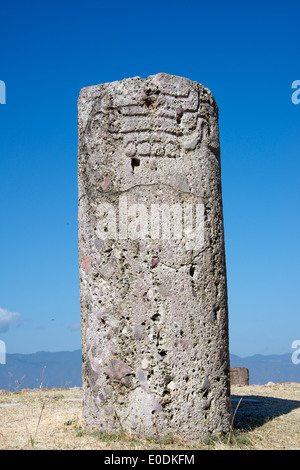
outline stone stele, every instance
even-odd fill
[[[181,77],[160,73],[144,79],[138,77],[82,88],[78,102],[79,259],[83,371],[84,413],[87,425],[108,432],[122,430],[149,436],[180,435],[184,438],[195,439],[214,433],[226,433],[230,430],[231,414],[229,383],[228,318],[218,122],[218,108],[210,91],[200,84]]]
[[[231,385],[235,385],[248,386],[249,384],[249,369],[244,367],[233,367],[231,368],[230,369],[230,381]]]

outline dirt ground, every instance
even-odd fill
[[[0,449],[63,449],[67,450],[100,449],[139,450],[143,449],[158,450],[247,449],[281,450],[300,449],[300,383],[287,383],[271,384],[260,386],[233,386],[231,391],[233,408],[235,412],[233,429],[229,436],[221,437],[213,437],[206,442],[194,441],[185,442],[177,436],[171,436],[166,439],[142,439],[135,436],[123,433],[118,434],[100,433],[95,430],[86,428],[82,413],[82,392],[81,388],[63,389],[24,390],[17,392],[10,392],[0,391]]]

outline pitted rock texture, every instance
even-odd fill
[[[124,429],[142,434],[163,436],[170,433],[190,438],[204,437],[211,433],[228,432],[231,424],[229,381],[228,322],[218,123],[218,109],[211,92],[200,84],[181,77],[161,73],[144,79],[136,77],[81,89],[78,105],[79,258],[83,367],[84,411],[87,425],[108,431]]]

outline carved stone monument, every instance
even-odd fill
[[[79,262],[80,278],[84,404],[86,424],[107,431],[122,429],[141,434],[163,436],[170,433],[189,438],[197,438],[230,430],[231,417],[229,372],[227,291],[223,228],[218,121],[218,109],[211,92],[200,84],[181,77],[161,73],[144,79],[136,77],[81,89],[78,105]]]
[[[230,381],[231,385],[238,385],[245,386],[249,385],[249,369],[244,367],[233,367],[231,368],[230,369]]]

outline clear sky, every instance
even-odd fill
[[[6,104],[0,104],[0,339],[6,343],[7,353],[80,349],[80,330],[79,281],[77,255],[77,98],[82,87],[137,76],[145,77],[160,72],[183,76],[199,82],[211,90],[219,106],[223,196],[229,304],[230,352],[240,355],[292,353],[291,343],[300,338],[300,255],[299,251],[300,161],[300,106],[292,102],[292,83],[300,78],[300,0],[273,1],[257,0],[248,1],[156,0],[150,2],[132,1],[73,0],[13,1],[0,3],[0,79],[6,84]]]

